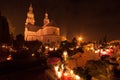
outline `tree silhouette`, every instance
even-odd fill
[[[15,39],[13,46],[14,44],[15,49],[19,49],[23,47],[24,43],[24,36],[22,34],[18,34],[16,37],[16,41]]]
[[[9,25],[9,29],[10,35],[11,36],[14,38],[15,38],[15,30],[16,28],[15,27],[10,20],[11,19],[7,19]]]
[[[8,22],[6,18],[6,17],[1,15],[1,11],[0,13],[0,43],[9,43],[10,40],[8,39],[10,39],[9,28]]]
[[[72,47],[76,47],[77,43],[77,39],[74,37],[72,40],[71,45]]]

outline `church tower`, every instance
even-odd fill
[[[30,4],[29,10],[27,14],[27,17],[25,25],[30,24],[34,25],[35,23],[34,15],[33,10],[32,4]]]
[[[45,17],[43,21],[44,24],[42,25],[44,26],[48,25],[50,21],[48,17],[48,13],[46,11],[45,16]]]

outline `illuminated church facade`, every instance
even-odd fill
[[[25,41],[33,41],[37,40],[42,42],[44,44],[49,44],[56,45],[60,43],[61,39],[60,32],[60,28],[55,25],[54,22],[50,21],[48,17],[48,13],[45,13],[45,17],[43,21],[43,26],[42,27],[38,26],[35,25],[35,20],[34,16],[33,9],[32,5],[30,5],[29,10],[27,14],[26,23],[25,21],[25,26],[24,37]]]

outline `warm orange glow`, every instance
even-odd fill
[[[12,56],[10,55],[5,59],[10,60],[12,60]]]
[[[64,76],[68,76],[68,75],[65,71]]]
[[[68,54],[67,51],[64,51],[63,54],[64,59],[66,62]]]
[[[62,72],[60,71],[58,71],[58,78],[61,78],[62,74]]]
[[[53,51],[55,49],[53,48],[49,48],[49,51]]]
[[[82,41],[82,37],[80,37],[79,36],[78,41]]]
[[[48,49],[50,47],[46,46],[45,45],[45,49]]]
[[[60,67],[56,66],[54,68],[56,74],[58,74],[58,68]]]
[[[64,51],[63,54],[65,56],[67,56],[67,51]]]
[[[34,52],[33,54],[32,52],[32,56],[35,56]]]
[[[74,74],[73,70],[71,70],[70,73],[72,76]]]
[[[75,77],[76,79],[74,80],[80,80],[80,76],[76,75]]]
[[[61,39],[62,37],[62,41],[63,41],[67,40],[66,36],[62,36]]]

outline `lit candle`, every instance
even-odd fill
[[[66,61],[68,55],[67,51],[64,51],[63,54],[64,60]]]
[[[64,65],[63,64],[61,66],[63,72],[64,68]]]
[[[73,75],[74,74],[73,70],[70,70],[70,74]]]
[[[12,56],[10,55],[5,59],[10,60],[12,60]]]
[[[75,78],[75,80],[80,80],[80,76],[76,75]]]
[[[65,72],[64,75],[65,76],[69,75]]]
[[[45,49],[48,49],[50,47],[46,46],[45,45]]]
[[[60,79],[62,75],[62,72],[60,71],[57,72],[58,79]]]
[[[55,51],[59,48],[55,47]]]
[[[60,67],[56,66],[54,67],[55,71],[56,75],[58,72],[58,68]]]
[[[62,75],[61,80],[71,80],[71,75],[70,77],[69,73],[66,72]]]
[[[35,56],[34,52],[33,54],[32,52],[32,56]]]
[[[49,48],[49,51],[53,51],[55,49],[53,48]]]

